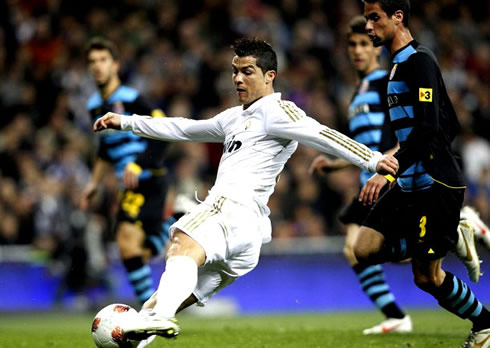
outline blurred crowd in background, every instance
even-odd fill
[[[271,43],[278,54],[279,68],[275,89],[320,122],[341,131],[346,131],[346,110],[355,86],[356,77],[347,58],[345,32],[348,21],[354,16],[363,13],[361,0],[109,0],[79,1],[57,0],[7,0],[0,3],[0,245],[31,244],[48,259],[62,259],[79,251],[82,260],[87,257],[83,248],[95,239],[111,240],[111,217],[116,209],[117,183],[115,177],[106,177],[106,189],[100,195],[98,214],[82,212],[79,208],[80,194],[89,178],[96,142],[85,103],[96,87],[87,70],[83,47],[92,36],[103,36],[114,41],[120,50],[122,82],[138,89],[155,106],[162,108],[169,117],[208,118],[237,103],[231,80],[232,41],[240,36],[257,36]],[[468,185],[466,203],[475,206],[487,223],[490,218],[490,41],[489,1],[413,0],[409,26],[415,38],[432,49],[437,54],[449,92],[464,129],[454,148],[461,157]],[[358,170],[353,168],[319,177],[308,175],[308,168],[317,151],[300,146],[284,171],[270,202],[274,238],[293,238],[343,234],[336,217],[339,211],[359,190]],[[167,163],[175,192],[202,199],[213,182],[222,149],[220,144],[201,144],[182,143],[173,145]],[[171,214],[174,194],[170,194],[164,215]],[[385,68],[390,57],[384,51],[382,59]]]

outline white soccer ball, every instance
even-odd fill
[[[100,348],[135,348],[140,341],[128,340],[120,325],[126,320],[128,320],[138,315],[137,311],[129,305],[123,304],[111,304],[100,310],[96,315],[92,323],[92,334],[95,344]]]

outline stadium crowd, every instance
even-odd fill
[[[209,117],[238,102],[231,88],[231,42],[240,36],[257,36],[271,43],[279,55],[279,67],[276,89],[322,123],[342,131],[346,130],[346,111],[356,81],[347,59],[344,36],[348,21],[355,15],[362,13],[362,2],[357,0],[330,1],[324,0],[198,0],[188,1],[166,0],[83,1],[43,0],[7,0],[0,3],[0,245],[30,244],[50,258],[61,259],[79,248],[84,259],[83,246],[98,231],[110,231],[110,222],[99,217],[114,215],[117,186],[115,177],[106,177],[106,190],[101,194],[98,218],[79,210],[80,195],[89,177],[94,145],[90,119],[84,104],[95,88],[86,67],[84,45],[95,35],[107,37],[118,45],[121,55],[121,70],[123,82],[138,89],[154,105],[162,108],[168,116],[180,116],[200,119]],[[490,221],[490,41],[489,3],[484,1],[430,0],[413,0],[410,24],[414,36],[437,53],[449,92],[463,128],[455,150],[461,155],[468,186],[466,204],[474,205],[486,222]],[[300,146],[284,171],[269,204],[272,214],[274,239],[342,234],[337,213],[358,191],[358,169],[349,169],[319,177],[308,175],[308,168],[317,152]],[[213,181],[222,149],[220,144],[173,144],[167,165],[176,192],[202,198]],[[171,214],[173,199],[170,195],[165,215]],[[382,60],[385,64],[389,55],[384,51]]]

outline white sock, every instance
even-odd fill
[[[196,262],[191,258],[187,256],[172,256],[167,260],[165,270],[161,277],[160,283],[156,295],[157,299],[154,311],[159,315],[169,318],[174,317],[179,306],[191,295],[197,284],[198,276],[198,268]]]

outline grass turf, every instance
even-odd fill
[[[155,348],[162,347],[196,348],[201,347],[228,348],[330,347],[334,348],[377,347],[456,347],[461,346],[472,324],[443,311],[410,311],[414,326],[414,332],[409,334],[387,334],[380,336],[363,336],[361,330],[382,320],[381,314],[373,312],[321,314],[302,314],[208,318],[182,315],[179,319],[182,334],[175,340],[170,341],[158,337],[149,347]],[[84,348],[95,347],[90,334],[92,316],[88,315],[39,313],[23,314],[10,314],[2,313],[0,317],[0,348],[36,348],[40,347],[61,348]]]

